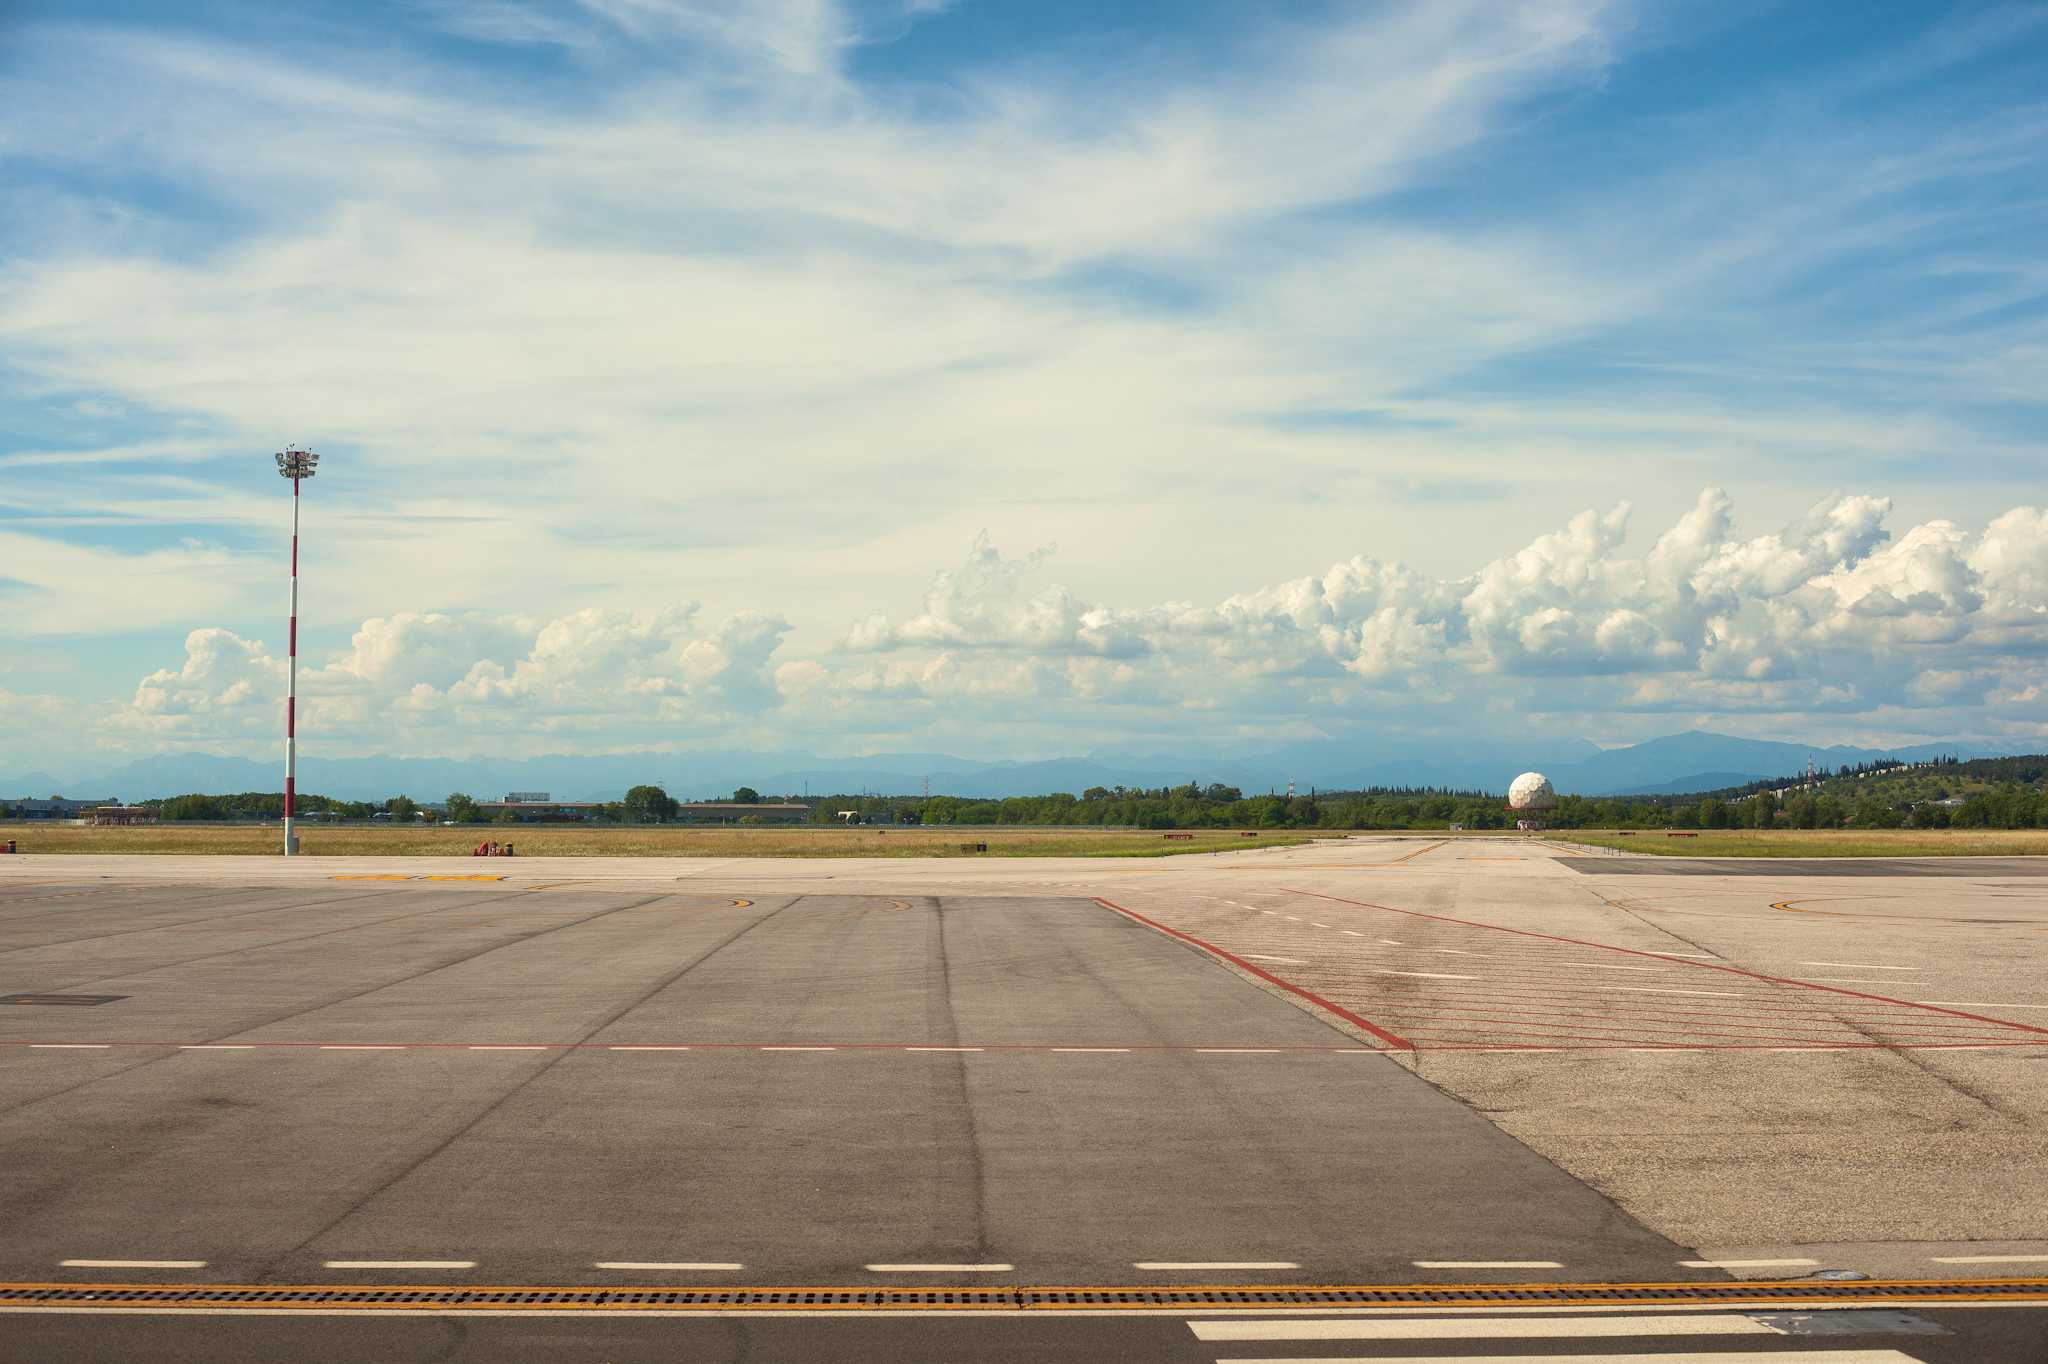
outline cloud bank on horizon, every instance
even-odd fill
[[[413,0],[383,8],[222,4],[145,18],[116,0],[28,3],[0,25],[0,613],[0,724],[19,769],[178,748],[270,752],[281,706],[283,496],[267,452],[297,438],[328,456],[308,495],[301,717],[324,753],[510,754],[747,744],[845,751],[945,747],[991,758],[1432,733],[1581,735],[1614,743],[1689,725],[1846,743],[1965,737],[2048,746],[2048,247],[2048,114],[2040,100],[2048,7],[1749,4],[1688,12],[1615,0],[1463,0],[1303,7],[1018,5],[1005,0]]]

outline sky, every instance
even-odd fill
[[[1018,758],[1429,738],[1634,740],[1693,728],[1819,743],[1966,739],[2048,749],[2048,4],[1428,0],[1424,3],[1035,0],[186,0],[0,0],[0,769],[75,771],[156,752],[279,753],[291,499],[271,454],[294,441],[324,457],[305,493],[299,697],[303,752],[460,756],[742,747]]]

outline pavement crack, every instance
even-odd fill
[[[931,1136],[935,1151],[958,1150],[964,1160],[964,1191],[956,1200],[971,1219],[971,1243],[964,1252],[966,1261],[976,1264],[990,1259],[985,1171],[981,1138],[965,1054],[948,1054],[939,1063],[945,1067],[951,1090],[950,1102],[933,1102]],[[928,932],[925,969],[927,1038],[930,1045],[957,1046],[961,1041],[951,975],[951,954],[947,934],[948,919],[957,919],[962,911],[949,911],[944,897],[933,897],[932,930]],[[946,1218],[939,1209],[951,1180],[934,1171],[931,1193],[934,1206],[934,1229],[942,1234]]]

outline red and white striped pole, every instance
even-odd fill
[[[280,474],[291,479],[293,487],[293,523],[291,551],[284,788],[283,805],[284,856],[294,856],[299,850],[294,828],[295,802],[295,716],[300,486],[302,479],[313,477],[319,456],[315,453],[289,446],[276,456]]]

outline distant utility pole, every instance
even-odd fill
[[[285,758],[286,765],[283,798],[284,856],[294,856],[299,850],[294,828],[295,798],[295,704],[300,483],[314,476],[319,458],[317,453],[289,445],[274,456],[280,475],[291,479],[293,491],[290,590]]]

